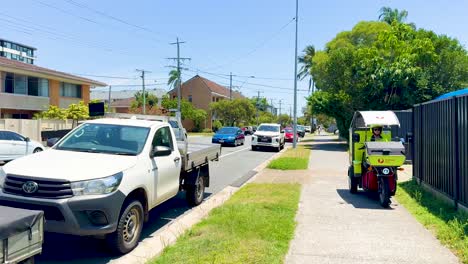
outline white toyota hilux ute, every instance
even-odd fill
[[[28,209],[43,210],[46,220],[45,231],[85,236],[90,235],[105,235],[112,249],[120,253],[126,253],[135,248],[139,241],[144,221],[148,220],[148,211],[174,196],[180,191],[185,191],[188,203],[193,206],[201,203],[204,198],[204,189],[209,186],[209,161],[218,160],[221,150],[218,145],[191,145],[187,143],[186,134],[179,122],[172,120],[159,121],[122,118],[106,118],[84,122],[65,136],[51,148],[43,152],[17,159],[0,168],[0,205]]]
[[[276,149],[278,152],[284,148],[285,142],[284,132],[281,128],[281,125],[277,124],[272,124],[264,123],[259,125],[256,131],[252,137],[252,150],[256,150],[262,147],[267,147]]]

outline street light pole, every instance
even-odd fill
[[[297,61],[298,31],[298,0],[296,0],[296,8],[295,25],[296,23],[295,32],[295,46],[294,67],[294,111],[293,116],[294,114],[293,121],[293,148],[296,148],[297,144]]]

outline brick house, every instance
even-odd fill
[[[230,92],[229,88],[225,87],[198,75],[195,76],[183,83],[181,87],[181,98],[191,102],[195,108],[207,110],[208,116],[206,120],[202,125],[202,128],[212,128],[212,122],[215,118],[210,111],[209,107],[209,103],[230,98]],[[194,127],[192,120],[183,120],[183,126],[190,132]],[[240,92],[232,91],[232,99],[241,98],[245,98]],[[168,93],[172,99],[177,98],[177,89],[173,89]]]

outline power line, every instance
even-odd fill
[[[96,48],[109,52],[117,51],[121,54],[125,54],[133,56],[137,55],[133,52],[122,50],[115,49],[111,47],[106,46],[100,43],[86,41],[82,41],[81,38],[68,35],[55,30],[49,27],[45,27],[36,23],[30,22],[26,20],[17,18],[0,13],[1,14],[17,21],[12,20],[4,18],[0,18],[0,20],[6,21],[6,22],[16,26],[23,30],[17,30],[31,35],[37,32],[37,31],[45,33],[52,36],[52,38],[40,34],[36,34],[44,37],[42,38],[57,40],[57,38],[70,42],[74,45]],[[30,32],[24,32],[24,30],[28,31]]]
[[[266,39],[264,41],[260,42],[260,44],[256,46],[249,52],[245,54],[240,56],[236,59],[232,60],[227,63],[214,66],[208,69],[218,68],[222,68],[235,62],[241,59],[250,55],[262,47],[271,40],[284,30],[287,26],[293,22],[296,18],[294,18],[290,20],[277,31],[271,35]]]
[[[258,86],[270,88],[276,89],[291,90],[295,90],[292,88],[282,87],[269,85],[256,83],[246,82],[244,83],[246,84],[256,86]],[[208,72],[204,71],[199,71],[201,72],[210,75],[225,79],[229,80],[231,78],[226,76]],[[300,91],[308,92],[308,90],[297,90]],[[238,82],[242,82],[244,81],[238,80],[233,80]],[[187,71],[195,72],[197,71],[191,70],[190,69]]]
[[[71,73],[75,75],[86,76],[100,78],[117,79],[132,80],[139,79],[136,77],[127,77],[115,76],[99,75],[87,74],[75,73]],[[170,78],[152,78],[147,80],[155,80],[153,81],[162,80],[166,80]],[[151,72],[146,72],[149,73]]]
[[[64,0],[71,4],[78,7],[89,10],[95,13],[107,18],[111,20],[113,20],[131,27],[150,33],[161,35],[164,35],[162,34],[154,31],[150,29],[122,19],[112,15],[110,15],[102,11],[93,8],[80,2],[77,2],[73,0]],[[156,39],[154,40],[161,41],[157,39]]]

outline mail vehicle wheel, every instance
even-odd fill
[[[379,180],[378,189],[379,197],[379,201],[382,207],[387,208],[389,207],[391,202],[390,199],[390,193],[389,182],[388,178],[384,177],[381,177]]]
[[[348,179],[349,189],[350,193],[354,194],[357,193],[358,181],[358,179],[352,175],[352,167],[349,167],[348,172]]]
[[[119,220],[117,227],[117,230],[113,233],[107,236],[107,241],[110,249],[118,253],[125,254],[129,252],[134,249],[137,245],[140,238],[144,220],[143,207],[140,201],[135,200],[125,204],[127,205],[123,208],[125,208],[121,214]]]

